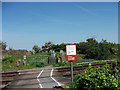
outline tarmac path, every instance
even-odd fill
[[[22,88],[39,88],[37,89],[44,88],[53,88],[55,86],[60,86],[64,87],[64,86],[69,84],[71,82],[70,71],[67,67],[56,67],[48,66],[46,67],[45,67],[37,69],[30,69],[22,70],[18,70],[18,74],[16,76],[12,77],[13,79],[8,86],[5,87],[8,88],[19,88],[17,89]],[[85,66],[75,67],[77,68],[73,67],[77,70],[74,70],[74,73],[82,73],[85,68],[87,68],[86,64]],[[95,64],[94,67],[97,66],[101,66],[107,63],[97,63],[99,64]],[[7,79],[9,78],[5,77],[3,77]],[[109,63],[111,65],[110,61]],[[111,60],[107,60],[109,61]],[[82,64],[84,64],[83,62]]]
[[[19,88],[17,89],[22,88],[53,88],[55,86],[61,86],[65,83],[67,82],[68,84],[68,79],[66,79],[66,78],[62,76],[62,74],[56,71],[56,69],[50,66],[49,67],[45,67],[38,69],[33,69],[23,70],[19,70],[19,74],[13,78],[15,79],[5,88]]]
[[[53,68],[46,68],[42,70],[37,77],[37,81],[38,80],[40,84],[39,84],[41,88],[53,88],[55,86],[61,86],[61,84],[59,82],[55,80],[56,79],[52,77],[53,73]]]

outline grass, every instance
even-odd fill
[[[64,66],[69,66],[69,64],[70,66],[69,61],[63,61],[65,62],[61,62],[54,64],[53,63],[53,67],[57,67]]]
[[[47,59],[50,54],[51,53],[38,53],[40,54],[28,55],[27,54],[27,59],[26,57],[27,63],[24,65],[22,64],[18,66],[16,64],[16,60],[20,59],[23,60],[23,56],[25,55],[17,54],[3,54],[4,58],[2,60],[2,72],[6,71],[10,71],[24,69],[29,69],[38,68],[49,65],[47,64],[48,60],[49,59]]]
[[[77,54],[77,60],[75,61],[73,61],[73,66],[80,66],[80,65],[76,63],[86,62],[99,61],[105,61],[103,60],[90,59],[83,59],[83,58],[85,55],[81,54]],[[66,60],[64,61],[66,62],[61,62],[54,64],[53,63],[53,67],[67,66],[70,66],[70,62]],[[109,59],[112,60],[117,61],[117,58],[112,58],[114,59]],[[88,65],[88,64],[87,63],[87,65]],[[82,58],[81,58],[81,57],[82,57]]]
[[[43,67],[48,65],[48,55],[49,57],[50,53],[39,53],[37,54],[31,55],[27,55],[27,59],[26,57],[27,62],[26,65],[22,65],[22,64],[19,66],[16,65],[16,60],[20,59],[23,60],[23,56],[25,55],[17,54],[3,54],[4,59],[2,59],[2,71],[0,69],[0,72],[14,70],[27,69],[33,69]],[[78,54],[77,56],[77,60],[75,61],[73,61],[73,66],[80,66],[76,63],[86,62],[97,61],[101,61],[103,60],[88,59],[83,59],[84,55],[82,54]],[[70,62],[66,60],[63,62],[58,62],[60,63],[53,64],[53,67],[68,66],[70,66]],[[56,54],[58,58],[60,55],[60,53],[58,52]],[[113,59],[111,60],[118,60],[115,58]]]

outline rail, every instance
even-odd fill
[[[18,71],[8,72],[4,72],[0,73],[0,76],[2,76],[2,80],[0,80],[1,83],[0,84],[2,85],[2,89],[3,88],[10,84],[12,81],[23,80],[36,79],[36,77],[31,77],[20,79],[19,78],[15,79],[13,78],[18,75],[20,76],[21,75],[26,75],[28,74],[24,74],[20,73],[23,72],[20,70]],[[70,77],[70,67],[54,67],[54,72],[52,73],[57,73],[55,72],[59,73],[52,76],[58,78],[59,76],[62,77]],[[84,72],[84,70],[90,65],[84,65],[80,66],[77,66],[73,67],[74,73],[73,72],[74,75],[79,74]],[[92,67],[96,67],[100,66],[100,67],[106,64],[110,64],[110,67],[112,65],[112,61],[106,61],[108,62],[98,63],[91,64]],[[31,69],[29,70],[24,70],[22,71],[24,72],[29,71],[40,70],[42,69],[32,69],[34,70]],[[36,74],[34,73],[27,73],[30,74]],[[40,78],[46,78],[44,77],[46,76],[42,77]]]

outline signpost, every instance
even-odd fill
[[[71,82],[73,82],[73,65],[72,61],[76,61],[76,45],[74,44],[70,44],[72,45],[66,45],[66,50],[67,60],[70,61],[70,65],[71,73]]]

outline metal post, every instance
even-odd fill
[[[72,61],[70,61],[70,65],[71,73],[71,82],[73,82],[73,65]]]

